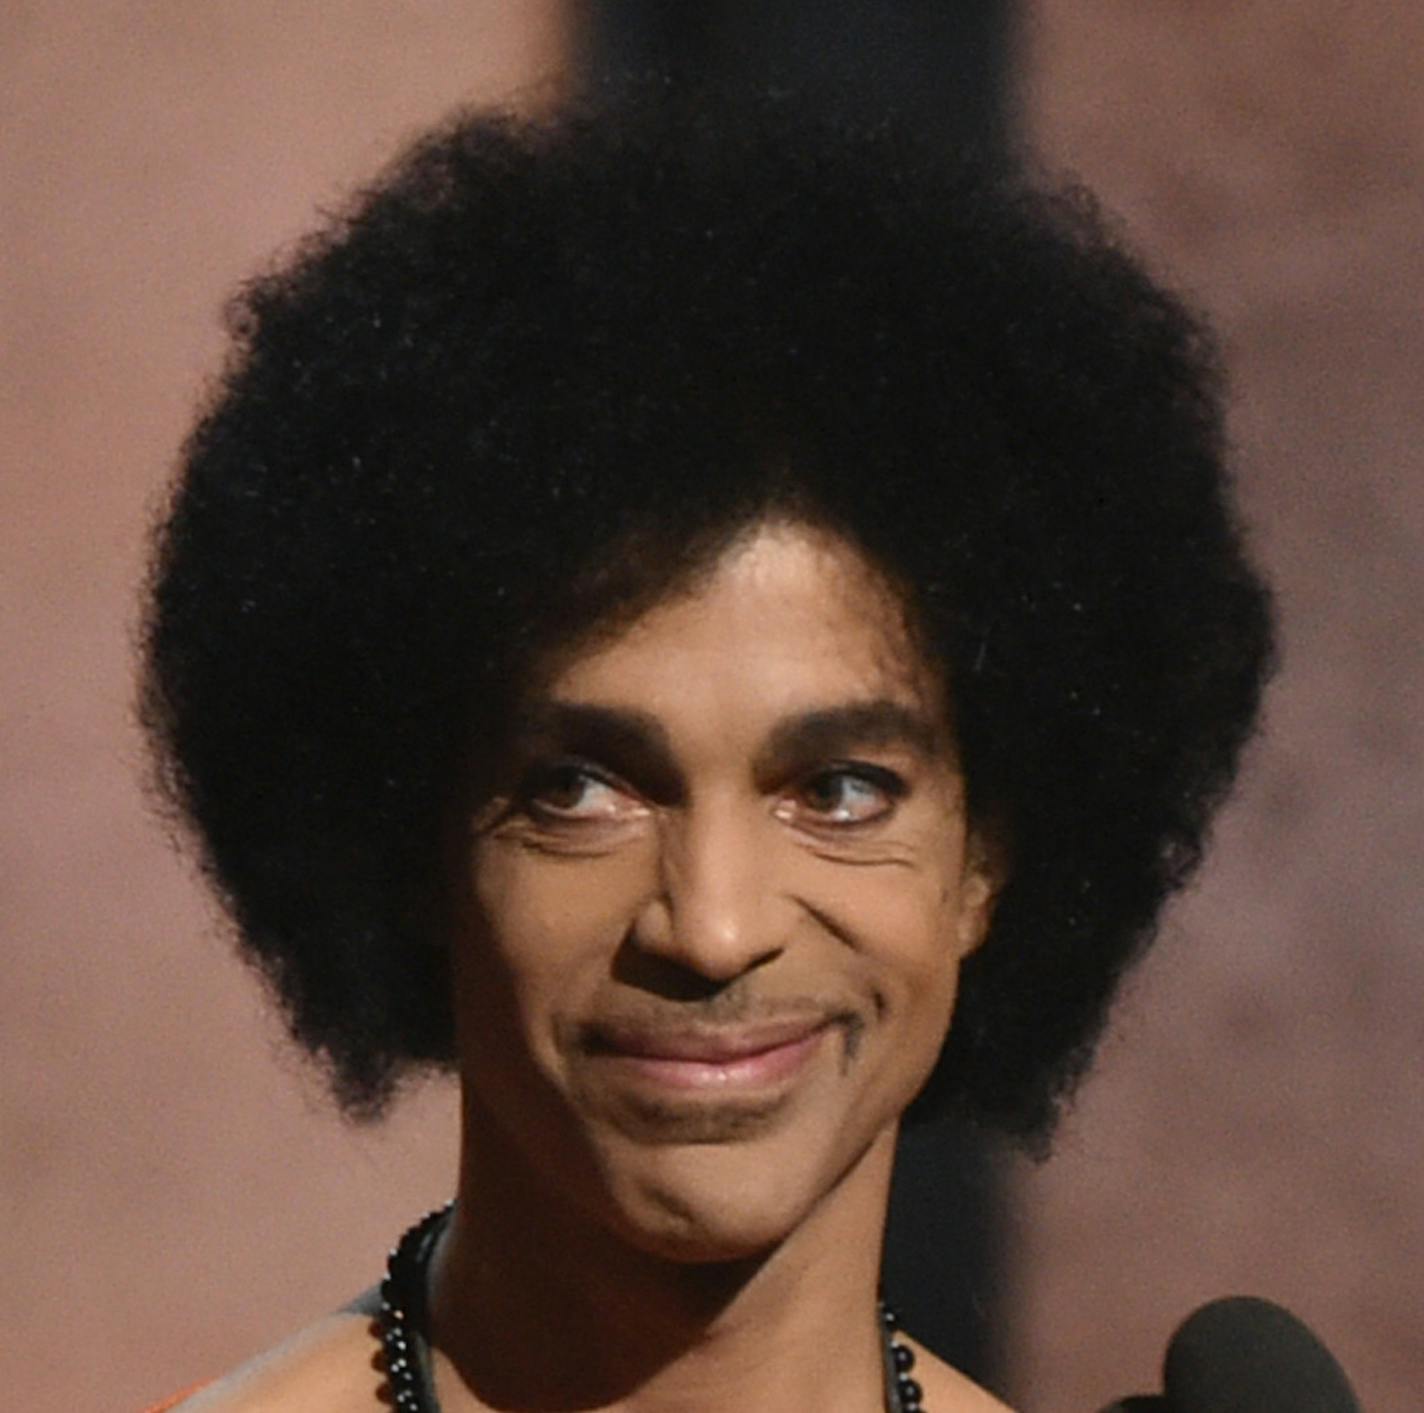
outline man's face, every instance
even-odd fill
[[[697,586],[553,665],[521,711],[504,781],[476,822],[470,858],[471,917],[457,948],[462,1068],[473,1151],[503,1152],[536,1186],[646,1250],[693,1261],[754,1255],[789,1235],[870,1149],[886,1152],[900,1115],[933,1067],[947,1029],[961,959],[983,936],[996,880],[968,826],[942,682],[912,643],[899,603],[881,576],[844,542],[806,527],[772,522],[739,539]]]

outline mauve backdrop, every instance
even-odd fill
[[[220,343],[215,313],[226,290],[411,133],[458,99],[502,96],[557,72],[563,41],[557,0],[310,0],[302,5],[11,1],[0,14],[0,659],[4,668],[0,865],[6,966],[0,996],[0,1372],[10,1404],[57,1413],[122,1411],[225,1367],[369,1282],[393,1233],[448,1189],[453,1158],[451,1094],[419,1093],[383,1129],[352,1131],[324,1113],[318,1088],[289,1054],[140,793],[141,751],[130,720],[131,636],[146,522]],[[1019,97],[1039,150],[1096,186],[1138,244],[1217,318],[1234,365],[1244,498],[1281,595],[1287,656],[1268,727],[1208,869],[1137,981],[1053,1162],[1011,1174],[1018,1193],[1005,1391],[1029,1413],[1085,1413],[1124,1391],[1151,1388],[1169,1329],[1194,1303],[1234,1289],[1273,1295],[1306,1314],[1344,1359],[1372,1413],[1416,1410],[1424,1390],[1424,1091],[1420,745],[1424,289],[1424,11],[1409,1],[1171,4],[1163,0],[1039,0],[1024,6]]]

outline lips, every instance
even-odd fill
[[[634,1082],[682,1090],[704,1090],[722,1093],[775,1086],[791,1079],[808,1063],[820,1045],[830,1023],[823,1015],[731,1027],[654,1027],[616,1023],[594,1025],[586,1032],[584,1051],[595,1063],[606,1064]]]

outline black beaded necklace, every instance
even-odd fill
[[[379,1325],[392,1402],[398,1413],[441,1413],[434,1388],[428,1341],[427,1272],[435,1241],[448,1218],[453,1203],[432,1211],[408,1230],[389,1254],[386,1273],[381,1285]],[[911,1376],[915,1355],[898,1335],[896,1316],[881,1302],[880,1308],[887,1386],[887,1413],[924,1413],[921,1386]]]

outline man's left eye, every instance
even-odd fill
[[[872,822],[890,813],[896,801],[905,792],[902,783],[888,772],[859,767],[822,771],[803,780],[791,796],[778,807],[778,815],[789,820],[807,817],[815,824],[852,825]]]

